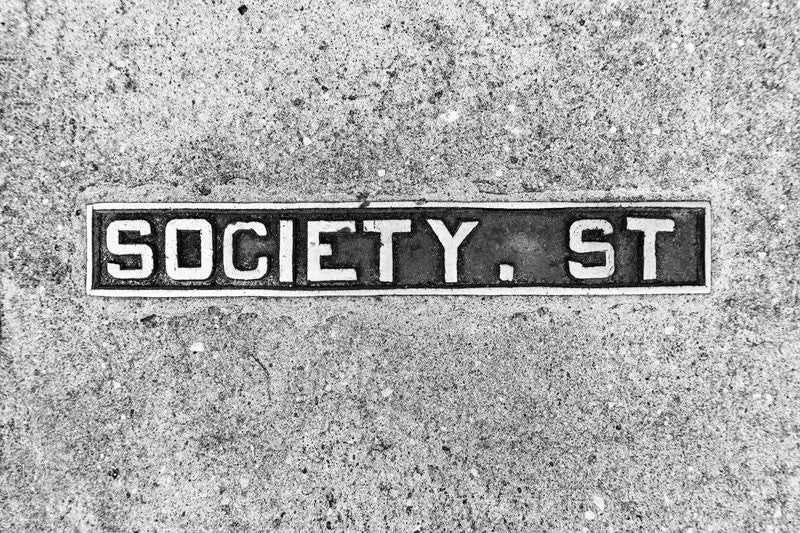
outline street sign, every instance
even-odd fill
[[[90,295],[136,297],[223,296],[435,295],[638,294],[708,293],[710,289],[710,204],[706,202],[562,202],[518,203],[366,202],[362,203],[108,203],[87,205],[87,290]]]

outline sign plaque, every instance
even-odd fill
[[[87,290],[90,295],[127,297],[226,296],[432,295],[680,294],[710,292],[710,204],[706,202],[533,202],[485,203],[415,202],[357,203],[106,203],[87,206]]]

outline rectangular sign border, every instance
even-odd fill
[[[378,201],[370,202],[265,203],[259,202],[237,203],[213,202],[203,203],[153,202],[129,203],[112,202],[86,204],[86,246],[87,268],[86,287],[87,295],[126,298],[164,298],[168,297],[189,298],[246,296],[251,297],[264,297],[387,296],[544,296],[679,294],[708,294],[711,290],[711,205],[710,201],[574,202],[451,202]],[[705,224],[704,256],[705,260],[705,285],[634,287],[502,287],[468,288],[407,288],[320,290],[232,289],[200,289],[191,291],[164,289],[92,289],[93,265],[92,249],[93,245],[92,220],[94,210],[187,209],[267,210],[324,208],[328,209],[413,208],[461,208],[538,210],[572,208],[632,208],[637,207],[686,208],[704,208]]]

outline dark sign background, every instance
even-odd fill
[[[173,290],[249,288],[270,289],[341,289],[517,287],[584,287],[703,286],[705,282],[705,209],[696,207],[592,207],[528,209],[453,207],[322,209],[220,209],[205,207],[198,209],[94,210],[92,219],[93,249],[92,289],[169,289]],[[200,281],[176,281],[169,278],[164,270],[164,228],[170,219],[199,218],[208,220],[213,228],[214,250],[214,270],[209,279]],[[144,219],[150,221],[153,232],[147,236],[123,233],[120,240],[125,243],[148,243],[154,251],[155,273],[145,280],[122,280],[111,277],[106,268],[108,261],[134,268],[138,266],[136,256],[112,256],[105,247],[105,230],[110,222],[121,219]],[[613,244],[615,252],[615,272],[610,278],[596,280],[578,280],[569,275],[568,260],[578,261],[587,266],[603,264],[604,253],[578,254],[569,250],[569,227],[576,219],[607,219],[615,230],[607,236],[585,232],[584,241],[605,241]],[[320,260],[323,268],[355,268],[359,278],[354,282],[308,282],[306,278],[307,224],[309,220],[356,220],[356,233],[323,233],[319,240],[332,246],[333,254]],[[238,232],[234,241],[234,263],[241,269],[253,268],[258,256],[267,255],[270,262],[268,275],[258,280],[231,280],[223,273],[222,256],[223,230],[229,223],[260,220],[267,228],[267,237],[258,237],[252,232]],[[412,220],[412,232],[394,234],[394,281],[389,284],[378,280],[380,234],[362,232],[362,220],[406,218]],[[459,248],[458,283],[444,283],[444,251],[426,219],[442,219],[453,235],[460,222],[475,221],[480,222]],[[643,281],[643,232],[625,230],[625,217],[674,219],[675,229],[670,233],[659,233],[656,240],[657,276],[655,280]],[[279,283],[278,278],[278,220],[294,220],[294,283]],[[198,233],[179,232],[180,266],[196,266],[199,256]],[[498,276],[500,263],[514,265],[514,281],[501,281]]]

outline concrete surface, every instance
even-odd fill
[[[0,3],[2,350],[0,357],[0,531],[63,531],[797,531],[800,527],[798,271],[799,7],[793,1],[577,2],[257,2],[171,2],[6,0]],[[353,199],[710,199],[713,203],[713,293],[709,296],[435,298],[147,300],[91,299],[84,294],[83,217],[87,200],[332,200]]]

